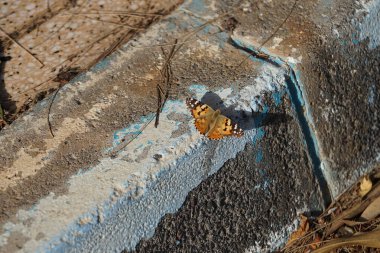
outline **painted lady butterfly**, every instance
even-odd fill
[[[214,140],[221,139],[226,136],[231,136],[231,135],[239,137],[243,136],[243,130],[239,128],[237,124],[232,122],[231,119],[227,118],[226,116],[222,115],[220,110],[214,110],[208,105],[204,104],[197,100],[189,97],[186,101],[187,106],[189,107],[195,120],[195,126],[199,132],[209,138]]]

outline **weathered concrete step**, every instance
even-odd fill
[[[225,21],[219,20],[201,27],[197,34],[192,34],[176,54],[172,63],[173,77],[178,84],[172,87],[169,98],[161,114],[158,128],[153,127],[157,103],[156,87],[165,58],[176,38],[185,38],[195,29],[215,17],[223,6],[211,1],[207,2],[189,1],[138,38],[130,42],[119,52],[101,62],[92,70],[63,88],[52,107],[52,121],[55,138],[50,136],[46,120],[49,101],[45,100],[29,113],[4,130],[0,136],[1,147],[0,194],[2,232],[0,238],[1,250],[5,252],[71,252],[78,251],[113,252],[137,250],[142,252],[159,250],[230,251],[234,250],[255,252],[270,250],[281,244],[295,225],[298,212],[321,210],[323,201],[318,182],[324,175],[315,176],[316,166],[312,153],[319,159],[318,140],[313,137],[317,127],[309,121],[311,110],[305,99],[299,106],[295,101],[307,98],[305,92],[297,98],[289,88],[286,77],[289,73],[284,66],[253,58],[242,63],[248,54],[228,43],[230,35],[221,29]],[[246,134],[240,138],[226,138],[220,141],[207,140],[196,131],[184,100],[191,95],[215,108],[220,108],[243,128]],[[296,78],[301,88],[303,79],[294,58],[283,56],[288,48],[280,55],[282,60],[293,61]],[[239,33],[231,37],[247,45],[258,45],[253,38]],[[275,58],[280,48],[269,52]],[[246,21],[241,27],[249,25],[251,20]],[[164,54],[158,45],[166,49]]]

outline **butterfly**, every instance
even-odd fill
[[[186,103],[190,110],[195,120],[195,126],[200,133],[206,136],[210,139],[214,140],[221,139],[226,136],[234,136],[241,137],[243,134],[243,129],[239,128],[237,124],[232,122],[231,119],[227,118],[226,116],[222,115],[220,110],[214,110],[209,106],[195,99],[191,98],[187,98]]]

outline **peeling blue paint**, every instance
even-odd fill
[[[205,35],[211,34],[210,33],[211,29],[215,27],[214,26],[208,25],[207,25],[203,27],[202,30],[199,31],[198,34]],[[197,20],[196,22],[196,24],[197,22],[196,27],[200,27],[204,25],[204,21]]]
[[[253,45],[248,45],[241,41],[237,39],[233,39],[233,40],[235,44],[242,48],[245,48],[254,53],[257,54],[264,53],[271,57],[268,59],[264,59],[258,58],[249,53],[244,51],[244,54],[249,55],[250,55],[249,58],[251,61],[258,62],[264,64],[268,64],[268,61],[275,65],[279,65],[276,67],[278,67],[284,66],[284,62],[281,58],[274,56],[272,56],[268,50],[264,48],[260,48],[260,51],[256,49]]]
[[[321,162],[319,155],[320,155],[317,139],[314,132],[314,123],[309,104],[306,100],[307,98],[303,94],[304,92],[302,83],[300,81],[300,72],[294,70],[298,69],[294,65],[286,62],[279,57],[271,56],[269,62],[283,68],[287,69],[286,80],[287,90],[292,103],[292,107],[296,114],[306,143],[306,147],[313,166],[314,172],[319,182],[321,190],[323,194],[326,207],[331,201],[331,195],[329,191],[328,185],[322,171]],[[247,51],[258,52],[252,45],[246,45],[237,40],[234,40],[235,45]]]
[[[256,162],[256,163],[260,163],[263,159],[263,153],[262,149],[258,149],[256,155],[256,160],[255,158]]]
[[[360,41],[357,39],[351,39],[351,41],[354,45],[358,45]]]
[[[341,46],[345,46],[349,43],[345,40],[340,39],[339,42],[339,43]]]
[[[104,70],[108,68],[109,66],[114,60],[115,55],[111,55],[111,56],[106,57],[100,61],[94,66],[91,68],[91,72],[96,73]]]
[[[188,5],[188,9],[193,12],[198,14],[202,14],[206,9],[205,7],[206,5],[204,1],[202,0],[192,0],[190,4]]]
[[[302,86],[300,83],[299,78],[297,78],[298,72],[297,74],[293,72],[290,76],[286,81],[292,103],[294,106],[295,110],[304,138],[308,152],[310,158],[313,165],[315,175],[319,182],[321,191],[322,191],[326,207],[331,201],[331,195],[329,191],[328,185],[322,171],[321,165],[321,161],[319,155],[320,153],[317,140],[315,134],[313,130],[314,128],[312,116],[310,114],[311,110],[308,103],[306,103],[306,113],[304,109],[305,107],[305,97],[301,94],[303,93]]]
[[[254,135],[252,141],[254,146],[255,144],[265,136],[265,132],[263,128],[259,128],[256,130],[256,134]]]
[[[147,186],[143,187],[137,185],[133,185],[136,189],[136,191],[129,191],[123,194],[123,196],[119,198],[114,202],[115,191],[111,190],[109,193],[109,200],[105,201],[100,205],[91,209],[87,212],[81,215],[80,217],[70,224],[66,230],[55,236],[48,242],[50,243],[44,245],[41,252],[51,252],[53,246],[54,252],[65,253],[69,247],[71,249],[73,244],[79,246],[83,242],[87,242],[88,238],[86,234],[96,230],[97,228],[105,226],[106,224],[110,222],[109,217],[115,217],[115,215],[127,206],[138,205],[136,202],[144,202],[150,196],[146,193],[145,195],[146,189],[150,189],[163,180],[151,181],[148,180]],[[159,171],[155,174],[156,178],[165,177],[174,168],[168,167],[168,169]],[[146,234],[145,229],[139,229],[135,231],[142,237],[153,236]],[[181,206],[173,203],[168,212],[174,212],[178,210],[177,206]],[[137,190],[141,190],[141,197],[135,198],[132,196]],[[130,180],[132,177],[131,175],[123,185],[126,189],[130,184]],[[92,220],[88,223],[82,225],[80,221],[89,218]],[[70,238],[74,241],[65,241],[61,238]],[[103,222],[98,221],[100,215],[104,218]],[[181,157],[180,160],[188,159],[185,154],[185,157]],[[192,156],[193,151],[186,155],[188,156]],[[101,205],[101,215],[99,212],[99,208]],[[150,227],[154,227],[158,224],[155,224]],[[176,200],[178,201],[183,202],[183,200]]]
[[[341,46],[355,45],[355,46],[359,45],[360,41],[359,39],[355,39],[360,35],[352,35],[354,36],[350,39],[341,39],[340,37],[338,41]]]
[[[305,140],[308,145],[309,153],[311,157],[313,163],[315,167],[320,167],[320,162],[318,148],[316,142],[315,144],[315,139],[314,135],[310,130],[308,121],[304,114],[304,100],[299,86],[295,85],[297,81],[295,76],[290,78],[286,81],[287,83],[290,96],[291,100],[295,107],[296,113],[300,123],[301,128],[304,133]]]
[[[197,96],[201,96],[205,94],[208,90],[207,90],[206,86],[199,84],[192,84],[188,89],[190,90],[188,91],[194,92]]]
[[[317,139],[315,134],[313,130],[314,128],[314,121],[313,117],[311,113],[312,111],[305,95],[303,95],[305,92],[302,85],[300,77],[301,74],[300,71],[296,71],[293,78],[292,76],[291,79],[294,87],[297,91],[297,96],[295,99],[300,102],[299,103],[302,108],[298,108],[298,110],[302,110],[299,112],[306,116],[305,117],[305,121],[303,126],[301,123],[301,128],[306,128],[308,129],[308,133],[304,133],[306,134],[305,139],[306,143],[310,142],[307,146],[312,145],[309,147],[313,149],[316,151],[308,151],[314,153],[316,157],[313,159],[319,160],[319,163],[318,161],[314,161],[316,166],[320,166],[320,161],[319,154],[320,153]],[[297,105],[298,104],[292,101],[292,102],[296,107]],[[288,84],[288,90],[289,88],[289,82]],[[304,110],[304,107],[306,107],[306,110]],[[294,69],[293,65],[292,68]]]
[[[228,33],[224,32],[219,32],[221,33],[217,33],[216,36],[218,39],[219,44],[218,42],[218,44],[220,48],[224,49],[227,41],[229,37]]]
[[[171,109],[177,107],[175,106],[180,106],[185,102],[181,100],[167,100],[162,110],[163,112],[167,112]]]
[[[41,249],[36,252],[51,252],[54,247],[54,252],[58,253],[62,253],[67,252],[67,249],[70,243],[61,239],[67,237],[71,234],[75,234],[75,236],[70,235],[70,238],[75,238],[76,242],[84,241],[86,239],[83,235],[87,232],[91,231],[96,224],[98,219],[97,215],[97,211],[94,207],[91,211],[85,214],[81,215],[79,219],[72,223],[69,227],[69,233],[65,233],[61,232],[60,234],[53,237],[48,244],[43,245],[42,249]],[[87,224],[83,225],[79,225],[79,221],[85,218],[91,218],[91,222]]]
[[[280,105],[282,101],[283,91],[276,91],[278,92],[273,92],[272,95],[271,95],[274,102],[276,106],[279,106]]]
[[[113,137],[113,147],[115,147],[119,145],[123,142],[125,137],[129,136],[133,135],[131,136],[137,135],[141,133],[142,129],[147,122],[151,120],[154,115],[153,114],[149,114],[149,115],[141,117],[140,122],[141,123],[136,123],[132,124],[126,128],[119,130],[115,131]]]
[[[298,71],[294,73],[294,78],[292,75],[290,78],[289,82],[287,83],[289,94],[291,97],[292,95],[294,99],[298,101],[297,104],[298,105],[302,107],[306,104],[305,103],[303,93],[300,87],[294,84],[294,82],[296,82],[300,80],[300,72]],[[290,82],[291,83],[294,85],[290,85],[295,89],[289,89]],[[288,64],[294,69],[295,66],[291,64]]]
[[[169,21],[166,27],[167,31],[171,31],[170,32],[174,31],[178,28],[176,24],[173,22],[171,22]]]

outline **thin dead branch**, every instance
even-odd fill
[[[145,28],[134,27],[129,25],[125,23],[123,23],[111,21],[106,20],[102,19],[98,19],[90,17],[89,17],[85,15],[84,17],[87,19],[96,21],[101,22],[112,24],[119,26],[127,27],[127,28],[135,30],[145,30]]]
[[[325,231],[325,236],[332,234],[334,232],[344,224],[344,220],[352,218],[361,213],[367,208],[369,204],[371,204],[373,200],[380,196],[380,184],[378,183],[369,194],[368,194],[366,199],[358,203],[352,207],[344,211],[334,219],[334,221],[329,228]]]
[[[331,240],[326,244],[319,248],[313,251],[315,253],[326,253],[330,252],[335,249],[345,246],[354,245],[358,245],[367,247],[371,247],[380,249],[380,230],[375,230],[373,231],[368,232],[361,234],[352,236],[348,238],[340,238]]]
[[[163,16],[163,14],[155,13],[143,13],[137,12],[119,11],[91,10],[88,12],[81,12],[71,13],[71,12],[59,14],[63,16],[68,15],[74,15],[72,14],[79,15],[100,15],[98,14],[105,15],[118,15],[135,17],[139,17],[144,18],[148,16],[158,17]],[[95,12],[90,12],[93,11]]]
[[[55,99],[58,93],[63,86],[62,84],[61,86],[59,86],[57,90],[55,92],[51,99],[50,103],[49,104],[48,110],[47,121],[50,133],[53,136],[51,137],[55,137],[52,129],[52,125],[50,119],[50,115],[52,106]]]
[[[179,39],[175,39],[174,44],[171,49],[169,53],[166,57],[166,59],[162,69],[160,72],[161,74],[161,82],[157,83],[158,101],[158,107],[156,113],[155,127],[157,128],[159,123],[159,117],[169,96],[172,85],[172,71],[171,64],[172,58],[173,58],[176,51],[176,47],[178,40]],[[165,87],[165,92],[163,92],[160,83]],[[165,55],[165,52],[163,48],[161,48],[163,54]],[[162,93],[164,97],[162,102]]]
[[[161,111],[162,105],[162,93],[163,95],[162,87],[161,89],[159,82],[156,87],[157,89],[157,107],[155,119],[155,125],[156,129],[159,123],[159,116]]]
[[[124,149],[127,146],[140,135],[147,126],[152,122],[155,117],[154,115],[149,121],[147,121],[137,134],[133,135],[131,139],[127,141],[123,140],[122,143],[121,143],[109,153],[109,155],[111,158],[115,158],[120,150]]]

